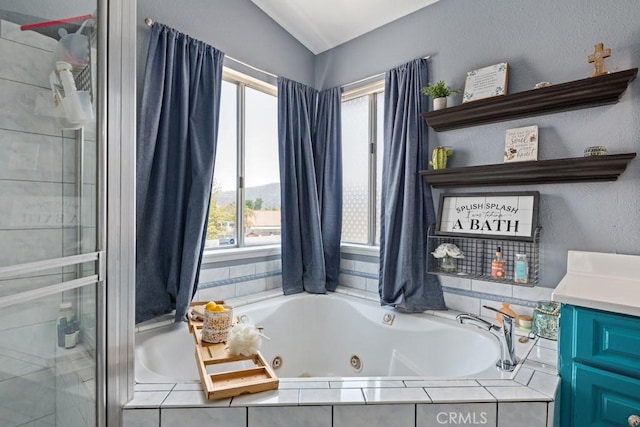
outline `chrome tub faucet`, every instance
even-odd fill
[[[488,331],[497,338],[500,346],[501,356],[496,365],[501,370],[510,372],[514,370],[518,362],[518,358],[515,355],[514,332],[514,318],[508,314],[501,311],[495,308],[487,306],[482,306],[487,309],[502,314],[503,318],[503,326],[498,326],[493,324],[472,314],[466,313],[459,314],[456,318],[461,324],[470,324]]]

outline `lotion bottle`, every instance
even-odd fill
[[[505,268],[505,262],[502,253],[501,247],[498,247],[494,257],[492,261],[491,268],[491,274],[492,278],[497,279],[504,280],[506,275]]]

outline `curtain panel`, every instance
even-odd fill
[[[339,87],[320,92],[303,84],[282,77],[278,79],[278,123],[281,196],[282,251],[283,290],[286,295],[306,291],[312,293],[325,293],[337,288],[340,259],[340,244],[342,220],[342,171],[341,148],[341,92]]]
[[[185,313],[196,289],[205,241],[209,201],[211,194],[218,128],[223,59],[224,53],[206,44],[159,23],[154,23],[151,29],[142,94],[137,152],[136,312],[136,323],[170,312],[175,309],[175,321],[184,320]]]
[[[380,262],[379,291],[382,305],[390,305],[412,312],[418,312],[430,309],[446,309],[442,290],[437,276],[426,273],[427,257],[427,239],[428,225],[435,222],[435,214],[431,190],[419,173],[420,169],[426,169],[428,164],[428,134],[426,124],[419,113],[427,110],[427,98],[421,94],[421,88],[428,83],[427,60],[417,59],[387,72],[385,76],[384,137],[381,212]]]

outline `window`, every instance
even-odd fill
[[[280,243],[280,195],[277,120],[277,105],[276,88],[233,71],[225,69],[221,95],[220,121],[206,244],[206,248],[223,248],[253,246]]]
[[[342,108],[342,144],[343,166],[343,213],[342,242],[370,245],[378,245],[380,238],[380,206],[383,138],[384,82],[381,81],[344,94]]]

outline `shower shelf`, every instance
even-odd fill
[[[202,321],[192,319],[189,315],[189,332],[193,335],[195,342],[195,357],[205,397],[209,400],[227,398],[249,393],[253,393],[276,389],[279,385],[279,380],[260,352],[252,356],[235,355],[229,352],[225,342],[214,344],[205,342],[201,340],[202,328]],[[253,363],[254,367],[239,369],[233,369],[237,364],[231,365],[229,370],[213,373],[207,372],[207,367],[213,365],[231,364],[248,361]],[[208,301],[203,302],[191,302],[191,306],[205,305]],[[222,300],[215,303],[224,304]]]
[[[489,239],[485,238],[441,236],[433,235],[429,230],[428,243],[428,250],[427,273],[433,274],[516,285],[521,286],[533,286],[539,283],[539,239],[541,226],[534,231],[534,238],[532,242],[526,241]],[[463,253],[465,258],[456,260],[456,271],[443,271],[439,259],[434,258],[431,254],[442,243],[454,243]],[[526,254],[528,263],[529,271],[527,283],[517,283],[512,279],[514,274],[514,262],[516,254]],[[506,271],[506,279],[500,280],[491,276],[491,261],[498,247],[502,248]]]

